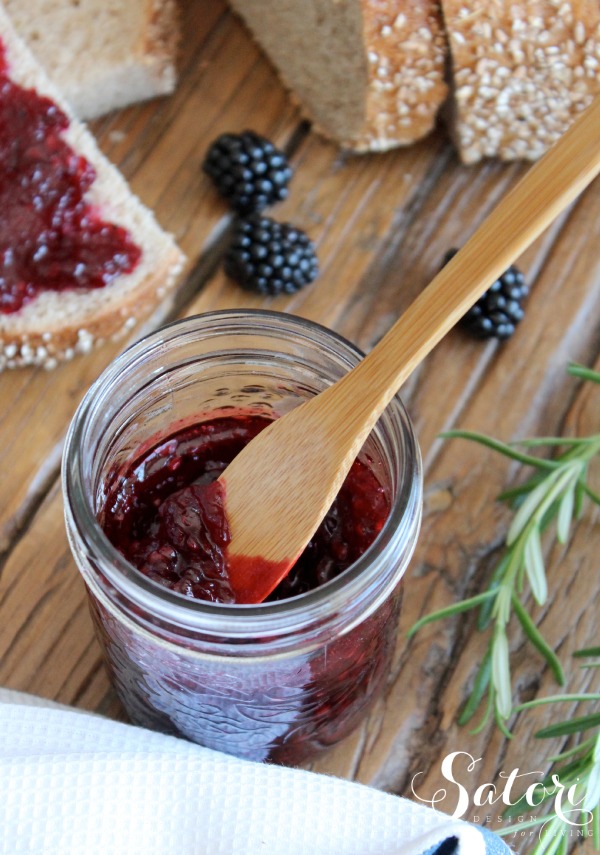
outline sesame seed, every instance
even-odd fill
[[[458,100],[466,100],[472,96],[474,92],[473,86],[466,85],[461,87],[455,91],[455,95]]]
[[[78,332],[78,340],[75,348],[78,352],[83,353],[89,353],[93,347],[94,341],[93,337],[90,332],[84,329],[80,329]]]

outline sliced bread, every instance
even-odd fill
[[[5,0],[5,6],[17,31],[24,39],[79,118],[88,119],[141,100],[172,92],[176,82],[175,57],[178,40],[178,30],[175,0],[40,0]]]
[[[432,129],[437,111],[447,92],[444,76],[446,45],[442,30],[439,3],[434,0],[342,0],[231,0],[231,5],[243,18],[257,41],[271,59],[285,84],[292,92],[305,114],[323,134],[345,147],[358,151],[383,150],[417,140]]]
[[[600,0],[525,0],[517,4],[511,0],[477,1],[466,5],[462,0],[443,0],[442,4],[450,48],[454,89],[451,123],[456,144],[464,163],[473,163],[485,157],[499,157],[504,160],[537,159],[564,131],[600,90]]]
[[[43,290],[16,311],[0,313],[0,368],[28,365],[42,365],[49,368],[79,352],[87,352],[95,342],[130,330],[139,318],[147,314],[173,285],[185,259],[171,237],[161,230],[152,215],[131,192],[122,176],[102,155],[90,133],[71,113],[60,93],[47,77],[13,29],[8,17],[0,4],[0,38],[6,75],[10,82],[50,99],[69,119],[68,126],[59,135],[71,148],[76,158],[85,158],[95,171],[95,179],[85,194],[85,200],[91,207],[92,216],[125,229],[141,254],[131,273],[117,275],[103,287],[92,290],[79,288],[61,291]],[[10,181],[14,180],[16,192],[21,185],[18,177],[12,178],[14,165],[22,155],[23,143],[15,137],[13,147],[5,118],[2,135],[5,152],[9,151],[9,166],[6,159],[2,167],[3,192],[10,194]],[[6,235],[0,248],[0,290],[8,274],[7,260],[18,241],[18,225],[15,237],[8,241]],[[0,86],[0,109],[9,109],[1,102],[10,97],[11,85]],[[28,205],[22,205],[18,212],[19,217],[27,218]],[[38,156],[34,145],[26,151],[30,160]]]

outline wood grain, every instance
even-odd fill
[[[262,603],[284,577],[322,522],[359,452],[386,406],[421,362],[485,292],[600,172],[600,101],[599,97],[539,162],[535,164],[483,222],[451,260],[444,266],[364,359],[336,383],[270,425],[236,456],[219,478],[224,490],[225,511],[229,522],[228,575],[237,602]],[[280,523],[274,528],[271,521],[279,515]]]
[[[220,0],[190,0],[185,5],[185,34],[181,84],[175,96],[109,116],[95,124],[103,148],[122,168],[143,200],[155,206],[161,223],[174,230],[190,260],[180,305],[167,308],[169,315],[243,306],[277,308],[325,323],[369,350],[438,270],[448,246],[460,246],[497,201],[524,173],[524,167],[490,162],[471,169],[460,165],[442,130],[417,146],[379,156],[346,156],[304,128],[270,67]],[[356,733],[314,763],[314,769],[357,779],[394,792],[409,794],[411,777],[419,771],[418,790],[425,797],[441,786],[440,761],[448,751],[464,750],[482,759],[468,784],[471,793],[482,781],[498,781],[500,770],[544,770],[559,744],[534,742],[531,734],[552,715],[549,709],[517,718],[511,745],[490,728],[476,737],[454,724],[485,646],[469,617],[426,628],[408,644],[404,632],[422,613],[483,589],[506,530],[508,515],[493,499],[500,490],[523,477],[520,468],[463,441],[440,442],[438,432],[454,426],[488,432],[505,440],[533,434],[598,432],[600,393],[565,374],[568,359],[600,367],[600,188],[596,182],[525,254],[519,263],[532,287],[524,319],[513,339],[504,345],[474,343],[458,331],[450,333],[414,374],[402,391],[421,442],[425,464],[425,519],[418,548],[407,579],[396,656],[384,695]],[[0,683],[115,716],[122,715],[101,663],[85,602],[84,589],[67,547],[57,475],[62,438],[77,401],[121,345],[108,344],[91,357],[77,360],[52,373],[29,371],[0,375],[0,527],[4,564],[0,581]],[[317,283],[292,297],[261,300],[239,290],[222,275],[219,262],[230,223],[230,216],[198,169],[207,144],[219,131],[254,127],[292,149],[295,172],[289,199],[271,212],[275,218],[295,222],[317,241],[322,273]],[[550,599],[535,619],[570,671],[569,690],[584,687],[587,675],[568,663],[572,648],[597,643],[599,528],[597,514],[589,510],[579,524],[568,550],[551,550],[549,558]],[[516,690],[522,699],[553,691],[553,682],[516,628],[512,636]]]

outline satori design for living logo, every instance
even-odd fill
[[[502,814],[505,809],[524,802],[524,812],[528,808],[533,810],[550,797],[553,801],[555,814],[565,825],[564,832],[577,836],[583,836],[584,830],[594,818],[592,812],[583,808],[584,796],[577,793],[577,783],[565,786],[556,773],[551,776],[551,787],[540,770],[522,772],[517,768],[508,772],[500,771],[498,777],[503,783],[486,782],[476,787],[474,791],[468,785],[468,776],[473,774],[483,758],[476,758],[464,751],[456,751],[447,755],[440,765],[442,776],[452,786],[439,788],[429,798],[417,792],[418,780],[422,772],[415,774],[411,782],[411,790],[416,799],[457,819],[465,818],[477,823],[501,825],[504,821]],[[520,815],[517,820],[525,826],[535,824],[536,832],[543,830],[538,817]],[[491,815],[490,810],[497,805],[498,816]]]

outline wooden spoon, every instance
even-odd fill
[[[483,293],[600,171],[600,97],[593,104],[505,198],[367,356],[341,380],[271,424],[236,457],[219,479],[224,489],[224,507],[231,535],[227,558],[231,585],[239,603],[261,603],[284,577],[325,516],[351,466],[376,421],[408,376]]]

